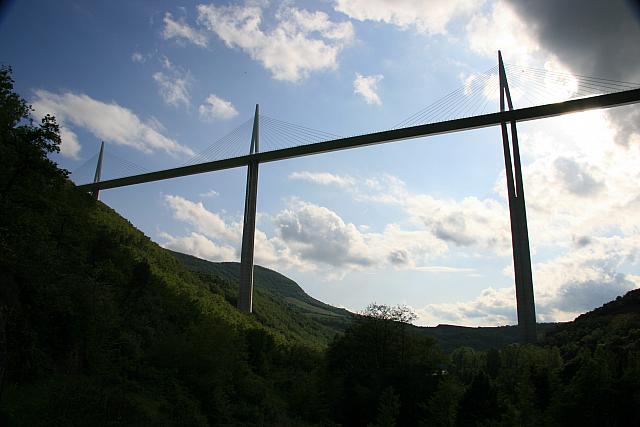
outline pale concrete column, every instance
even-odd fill
[[[535,306],[529,241],[523,183],[516,122],[512,120],[510,127],[512,144],[510,144],[506,123],[501,123],[503,145],[508,192],[512,240],[518,323],[523,341],[528,342],[533,342],[537,341]],[[499,69],[500,101],[500,111],[505,111],[505,97],[510,111],[513,109],[512,101],[500,50],[498,53]],[[511,161],[511,147],[513,151],[513,165]]]
[[[252,312],[253,277],[254,263],[254,251],[255,229],[259,165],[258,161],[251,161],[248,166],[242,240],[240,274],[239,289],[237,306],[239,310],[248,313]],[[250,155],[259,152],[259,106],[256,105],[250,151]]]
[[[102,166],[104,149],[104,141],[102,141],[101,144],[99,155],[93,182],[96,183],[100,182]],[[96,200],[100,199],[99,198],[99,192],[100,192],[99,188],[95,188],[91,193]]]

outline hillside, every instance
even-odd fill
[[[475,350],[484,351],[492,349],[499,349],[511,344],[520,342],[521,338],[518,327],[514,325],[493,327],[468,327],[453,325],[441,324],[434,327],[418,327],[416,331],[419,334],[434,338],[445,352],[449,353],[460,347],[468,347]],[[549,323],[538,323],[538,335],[543,335],[555,328],[557,324]]]
[[[254,273],[254,296],[255,300],[254,311],[257,319],[266,324],[277,328],[283,325],[278,323],[270,323],[265,315],[270,311],[292,311],[295,315],[310,320],[316,341],[324,345],[337,333],[342,333],[351,324],[355,314],[343,309],[326,304],[311,297],[294,281],[279,273],[263,267],[255,266]],[[410,331],[423,336],[434,338],[445,352],[449,353],[459,347],[467,347],[477,350],[488,350],[494,348],[501,348],[507,345],[519,342],[520,336],[517,326],[485,327],[467,327],[452,325],[439,325],[434,327],[426,327],[412,326]],[[239,275],[239,263],[229,262],[212,262],[178,252],[170,251],[187,269],[197,273],[202,280],[206,281],[210,278],[218,282],[226,283],[223,292],[230,303],[235,304]],[[543,334],[555,328],[555,324],[538,324],[539,334]],[[272,306],[281,306],[279,310],[265,310],[266,303]],[[293,322],[289,320],[288,325],[289,330]]]
[[[322,345],[326,345],[336,333],[343,332],[351,322],[353,314],[346,310],[326,304],[311,297],[294,281],[275,271],[259,266],[254,267],[254,312],[258,320],[262,320],[265,324],[270,324],[269,318],[276,311],[285,312],[303,322],[306,320],[306,327],[314,336],[313,340]],[[220,263],[207,261],[193,256],[171,251],[174,256],[189,270],[198,274],[201,279],[206,281],[211,279],[219,283],[226,284],[222,290],[228,300],[235,305],[239,276],[239,263],[228,262]],[[285,326],[281,324],[273,324],[274,327]],[[293,322],[289,318],[288,325]]]
[[[640,352],[640,289],[635,289],[591,311],[578,316],[574,321],[559,325],[548,332],[542,343],[546,345],[556,346],[562,349],[568,356],[575,356],[580,349],[587,348],[593,352],[598,348],[615,348],[628,354]]]
[[[298,418],[314,404],[314,384],[322,360],[317,337],[328,340],[326,331],[318,335],[285,306],[264,304],[263,316],[280,322],[277,328],[260,318],[240,313],[221,290],[227,284],[214,278],[201,279],[109,207],[76,188],[48,156],[60,150],[60,130],[54,118],[48,116],[39,124],[30,120],[30,106],[15,93],[9,69],[0,66],[0,426],[133,425],[306,425]]]

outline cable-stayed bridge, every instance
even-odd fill
[[[640,84],[513,65],[505,66],[498,52],[498,65],[482,73],[470,75],[461,87],[387,130],[353,136],[343,137],[297,125],[260,114],[258,105],[253,118],[248,120],[182,165],[174,168],[156,171],[148,171],[128,161],[105,152],[103,144],[99,154],[90,159],[74,175],[79,175],[97,162],[92,182],[79,186],[97,196],[102,190],[245,166],[248,170],[241,255],[241,270],[238,309],[248,312],[252,312],[254,237],[259,164],[298,157],[428,136],[495,126],[501,126],[510,215],[518,320],[525,340],[534,342],[536,320],[525,204],[516,122],[541,119],[569,113],[636,103],[640,101]],[[119,166],[120,176],[102,180],[104,160]],[[523,107],[514,109],[514,102]]]

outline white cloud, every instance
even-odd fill
[[[136,63],[142,63],[146,62],[146,58],[145,57],[142,53],[138,52],[134,52],[131,57],[131,60]]]
[[[354,224],[346,223],[334,212],[324,207],[308,203],[300,202],[290,208],[282,211],[276,216],[275,221],[279,235],[300,257],[304,259],[347,269],[369,266],[376,263],[365,241],[365,237]]]
[[[418,266],[413,268],[413,270],[418,271],[432,273],[473,273],[477,270],[473,268],[464,268],[444,266]]]
[[[523,171],[531,239],[535,246],[570,246],[576,236],[604,236],[613,231],[620,230],[627,235],[638,234],[638,224],[636,219],[640,217],[640,190],[635,183],[640,176],[636,168],[640,161],[640,146],[622,147],[614,143],[615,130],[603,111],[592,111],[544,120],[544,125],[531,123],[521,127],[520,138],[521,149],[526,161]],[[502,176],[496,184],[496,190],[504,197],[504,179]]]
[[[165,247],[214,261],[239,261],[240,248],[242,233],[242,222],[228,221],[221,216],[206,209],[202,203],[196,203],[179,196],[171,195],[165,195],[164,199],[167,206],[172,212],[175,218],[190,225],[196,231],[192,231],[187,236],[177,237],[164,232],[159,234]],[[289,250],[288,246],[277,236],[269,238],[262,230],[256,229],[255,236],[254,259],[257,264],[277,269],[286,270],[294,267],[301,271],[313,269],[312,265],[301,260]]]
[[[506,203],[492,198],[481,199],[471,196],[459,200],[451,199],[441,199],[425,194],[417,194],[407,191],[405,184],[396,177],[388,175],[365,180],[365,188],[355,190],[357,200],[398,206],[405,212],[407,220],[416,227],[448,247],[452,245],[459,250],[465,250],[473,253],[479,250],[484,254],[509,255],[511,248],[511,241],[509,223],[509,215]]]
[[[417,323],[425,325],[450,324],[465,326],[493,326],[511,324],[516,323],[515,292],[512,288],[494,288],[490,287],[481,291],[480,295],[472,300],[464,302],[431,304],[421,308],[417,306],[414,310],[418,316]]]
[[[326,279],[333,280],[341,278],[350,271],[381,267],[387,265],[401,269],[414,268],[417,263],[424,263],[432,256],[443,252],[446,248],[444,244],[425,232],[403,230],[394,224],[389,225],[381,232],[360,231],[354,224],[345,222],[338,214],[324,207],[299,201],[294,201],[273,217],[265,216],[271,220],[275,228],[274,234],[270,237],[260,229],[256,230],[255,259],[259,264],[278,269],[316,270],[329,267],[331,272]],[[164,199],[175,218],[189,225],[193,231],[183,238],[162,233],[165,246],[178,250],[183,250],[198,256],[208,251],[207,260],[231,253],[226,248],[233,248],[238,259],[242,230],[241,221],[228,221],[218,214],[208,211],[202,203],[196,203],[179,196],[166,195]],[[455,271],[445,267],[427,268],[423,271]]]
[[[640,287],[640,276],[621,272],[624,264],[638,265],[640,236],[625,238],[616,236],[607,238],[593,238],[589,243],[555,259],[534,265],[534,286],[537,320],[541,322],[558,321],[569,321],[585,311],[591,310],[632,289]],[[431,304],[416,310],[419,316],[420,323],[427,324],[449,323],[473,326],[491,326],[517,323],[516,310],[515,291],[513,287],[505,288],[488,288],[481,291],[480,295],[469,301],[455,303]]]
[[[550,261],[539,263],[534,266],[536,285],[536,302],[543,320],[551,319],[568,320],[585,311],[596,307],[631,289],[640,287],[640,276],[624,273],[625,268],[638,264],[640,260],[640,235],[636,234],[632,236],[593,237],[580,246],[575,246],[565,254]]]
[[[68,128],[64,126],[60,126],[60,133],[61,139],[60,152],[63,156],[75,159],[79,159],[79,153],[81,149],[81,146],[77,138],[77,136],[73,131]]]
[[[206,120],[221,119],[231,119],[239,114],[231,102],[225,100],[211,93],[199,107],[200,117]]]
[[[160,233],[159,237],[164,240],[163,246],[168,249],[188,254],[211,261],[218,262],[228,262],[237,261],[237,256],[235,248],[227,245],[218,245],[203,235],[192,231],[188,236],[179,237],[175,237],[167,233]]]
[[[309,202],[295,201],[274,217],[277,235],[296,257],[310,264],[316,269],[331,268],[330,280],[341,279],[347,273],[354,270],[377,269],[387,266],[400,269],[413,269],[417,265],[441,254],[446,250],[446,246],[424,230],[405,230],[394,224],[388,224],[381,232],[374,232],[345,221],[335,212],[327,208]]]
[[[173,19],[172,14],[167,12],[163,20],[165,26],[162,34],[164,39],[166,40],[174,38],[186,40],[198,46],[203,47],[207,47],[207,37],[185,23],[183,17],[177,21]]]
[[[466,26],[468,47],[474,52],[485,56],[497,58],[497,53],[499,49],[507,56],[504,61],[513,62],[528,62],[531,56],[539,51],[540,47],[537,41],[532,35],[531,28],[516,14],[508,3],[503,1],[493,2],[490,14],[480,12],[474,15]]]
[[[186,222],[195,228],[197,232],[211,238],[220,239],[231,242],[235,241],[239,241],[241,234],[240,224],[227,224],[225,220],[218,215],[207,210],[201,202],[196,203],[179,196],[169,195],[165,195],[164,199],[166,203],[171,209],[176,219]]]
[[[480,199],[476,197],[466,197],[461,200],[448,199],[450,200],[438,199],[428,195],[408,195],[404,201],[404,208],[413,221],[423,223],[434,236],[448,244],[463,248],[468,247],[471,251],[479,250],[500,255],[504,255],[509,253],[511,245],[508,210],[505,204],[492,199]]]
[[[420,0],[335,0],[335,10],[343,13],[353,19],[364,21],[368,20],[392,24],[404,29],[413,26],[418,31],[429,35],[440,34],[445,34],[447,25],[457,17],[466,15],[482,6],[483,1],[475,0],[433,0],[426,3]]]
[[[199,196],[205,198],[209,198],[216,197],[220,194],[218,192],[214,190],[210,190],[210,191],[204,193],[200,193]]]
[[[294,172],[289,175],[289,179],[308,181],[316,184],[325,185],[334,185],[340,187],[346,187],[353,186],[355,182],[353,178],[349,176],[344,176],[323,172],[318,172],[300,171],[298,172]]]
[[[227,46],[240,48],[270,71],[275,79],[295,82],[306,78],[311,72],[337,68],[337,54],[353,39],[354,33],[350,22],[337,23],[330,21],[328,15],[322,12],[310,12],[283,5],[276,15],[277,26],[269,31],[261,28],[263,22],[262,9],[257,6],[220,6],[212,5],[198,5],[198,21],[224,41]]]
[[[162,129],[157,120],[151,118],[146,123],[142,121],[130,110],[115,103],[105,103],[94,99],[84,94],[77,94],[69,92],[57,94],[43,90],[36,90],[32,104],[37,114],[42,115],[49,113],[53,114],[63,126],[67,141],[74,141],[67,147],[67,153],[77,153],[77,139],[73,133],[68,130],[68,125],[76,126],[87,130],[101,140],[131,147],[144,152],[164,151],[173,155],[177,154],[194,155],[193,151],[162,134]]]
[[[188,74],[184,74],[174,71],[169,75],[162,72],[157,72],[153,74],[153,78],[158,85],[160,94],[164,102],[169,105],[174,106],[184,105],[187,106],[190,104],[190,95],[189,93],[190,79]]]
[[[353,83],[354,93],[362,96],[368,104],[382,105],[382,102],[377,93],[377,86],[379,82],[383,79],[383,75],[376,75],[366,76],[356,73],[356,77]]]

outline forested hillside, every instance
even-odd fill
[[[337,333],[342,333],[350,324],[354,315],[347,310],[334,307],[312,298],[302,290],[298,284],[278,272],[259,266],[254,267],[254,314],[261,323],[272,326],[293,336],[297,336],[309,344],[325,347]],[[195,273],[206,283],[212,282],[218,285],[218,289],[232,305],[236,306],[240,267],[238,263],[227,262],[223,263],[215,263],[177,252],[171,252],[187,269]]]
[[[205,425],[221,423],[287,424],[310,404],[306,402],[308,385],[315,381],[321,355],[311,347],[316,337],[307,324],[293,324],[277,329],[237,311],[217,289],[226,285],[212,278],[203,281],[111,209],[76,188],[46,155],[59,149],[60,137],[55,119],[47,116],[40,125],[29,121],[29,106],[13,92],[9,69],[0,70],[0,277],[0,390],[1,425]],[[276,313],[285,322],[296,318]]]
[[[77,189],[47,156],[59,149],[59,128],[51,116],[36,124],[29,120],[29,107],[14,91],[9,69],[2,68],[0,78],[0,426],[80,426],[147,425],[392,426],[539,426],[544,425],[625,426],[640,425],[640,298],[637,290],[569,323],[553,326],[536,346],[490,342],[487,352],[464,346],[442,350],[434,338],[409,325],[414,316],[407,308],[372,305],[357,317],[308,297],[297,285],[277,273],[257,268],[255,314],[245,315],[235,309],[237,267],[227,264],[213,270],[203,261],[165,251],[110,208]],[[479,339],[466,329],[450,326],[460,343]],[[500,328],[494,328],[486,339],[499,341]]]
[[[254,309],[256,317],[262,322],[284,330],[291,329],[293,324],[302,322],[314,331],[310,342],[323,346],[337,333],[343,333],[357,315],[346,310],[326,304],[311,297],[296,283],[282,274],[256,265],[254,274],[255,288],[254,297],[256,301]],[[467,327],[452,325],[441,325],[430,327],[412,325],[408,327],[410,333],[433,338],[447,355],[460,346],[470,347],[476,350],[488,350],[519,342],[521,334],[516,326],[484,327]],[[237,296],[240,263],[226,262],[211,262],[177,252],[170,252],[189,270],[196,273],[205,283],[211,279],[216,283],[217,288],[231,304],[235,305]],[[294,316],[296,320],[290,318],[286,324],[269,319],[274,313],[281,311]],[[543,334],[556,328],[556,324],[538,324],[538,333]],[[298,331],[298,336],[305,335]]]

